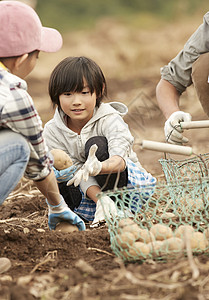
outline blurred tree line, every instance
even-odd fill
[[[201,9],[207,11],[208,0],[38,0],[37,3],[36,10],[44,22],[44,26],[53,26],[62,31],[71,30],[82,28],[87,28],[94,25],[99,18],[109,16],[121,19],[130,18],[145,13],[149,13],[156,17],[166,20],[173,20],[179,17],[192,15]]]

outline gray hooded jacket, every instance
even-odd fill
[[[124,121],[122,117],[128,112],[127,106],[119,102],[112,102],[108,103],[101,103],[100,108],[96,107],[93,116],[81,130],[79,135],[67,127],[65,119],[65,115],[62,110],[56,109],[53,119],[46,123],[44,130],[44,137],[50,150],[56,148],[64,150],[71,158],[74,164],[79,169],[85,162],[85,144],[89,138],[96,136],[103,136],[107,138],[109,155],[111,157],[115,155],[121,156],[125,161],[129,158],[143,170],[139,162],[136,153],[132,149],[134,139],[130,132],[128,126]],[[88,182],[84,184],[86,186],[81,185],[84,192],[90,185],[95,184],[95,179],[91,177],[88,185]]]

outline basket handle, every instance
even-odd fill
[[[147,140],[142,140],[141,145],[143,150],[144,149],[156,151],[169,153],[185,155],[189,156],[192,155],[193,152],[192,147],[176,145],[160,142],[151,141]]]
[[[182,129],[188,129],[203,128],[208,128],[209,126],[209,120],[202,120],[200,121],[196,121],[184,122],[180,122],[180,125]]]

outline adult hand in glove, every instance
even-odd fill
[[[77,169],[73,164],[71,167],[61,170],[60,171],[53,167],[54,172],[58,183],[69,181],[71,179],[72,179],[74,174]]]
[[[164,130],[167,143],[168,142],[174,144],[180,144],[187,143],[188,141],[188,139],[182,135],[183,130],[180,125],[180,122],[187,122],[191,121],[191,115],[182,111],[177,111],[172,114],[171,115],[165,123]]]
[[[72,179],[68,181],[67,185],[71,185],[74,184],[74,186],[78,186],[80,184],[81,180],[87,181],[90,175],[91,176],[95,176],[99,174],[102,168],[102,164],[97,158],[95,154],[97,150],[98,146],[95,144],[91,146],[88,157],[85,163],[82,167],[75,175]]]
[[[47,200],[46,201],[48,205],[49,210],[48,211],[48,225],[50,229],[51,230],[55,230],[57,224],[62,221],[65,221],[75,225],[78,227],[79,231],[81,231],[85,230],[85,224],[82,219],[69,208],[65,202],[63,198],[62,199],[59,205],[54,206],[50,204],[49,204]]]
[[[95,214],[94,219],[90,227],[98,227],[100,222],[105,221],[105,214],[107,218],[113,218],[117,216],[118,215],[117,208],[115,203],[110,197],[106,196],[103,197],[97,201]]]

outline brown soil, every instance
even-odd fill
[[[5,273],[0,275],[0,299],[23,300],[42,299],[46,300],[63,299],[107,300],[112,299],[129,300],[164,299],[175,300],[209,299],[208,271],[209,267],[208,256],[203,254],[195,258],[194,262],[198,272],[196,274],[194,266],[186,257],[161,262],[152,260],[125,264],[115,256],[111,249],[109,232],[106,226],[94,229],[87,228],[86,232],[75,232],[68,234],[49,231],[47,224],[47,207],[43,197],[35,188],[32,183],[23,178],[17,188],[8,198],[0,208],[0,257],[8,257],[12,263],[12,267]],[[126,27],[109,20],[100,23],[94,31],[87,33],[79,32],[65,37],[65,45],[60,53],[52,58],[44,55],[40,57],[40,64],[28,80],[30,92],[44,123],[54,114],[47,95],[47,79],[55,64],[68,55],[88,55],[97,61],[105,72],[108,80],[110,99],[126,103],[129,107],[129,112],[125,119],[135,137],[135,150],[143,166],[160,180],[165,179],[158,159],[164,154],[140,149],[140,141],[143,139],[163,141],[163,129],[164,119],[156,105],[155,92],[155,87],[159,79],[159,68],[176,54],[188,37],[203,19],[199,18],[196,23],[193,21],[184,26],[185,31],[183,35],[181,26],[170,25],[167,29],[148,31],[131,31]],[[195,92],[191,86],[182,98],[182,109],[192,113],[194,119],[198,120],[206,118],[196,98]],[[195,153],[206,153],[208,148],[207,131],[204,129],[185,132]]]

